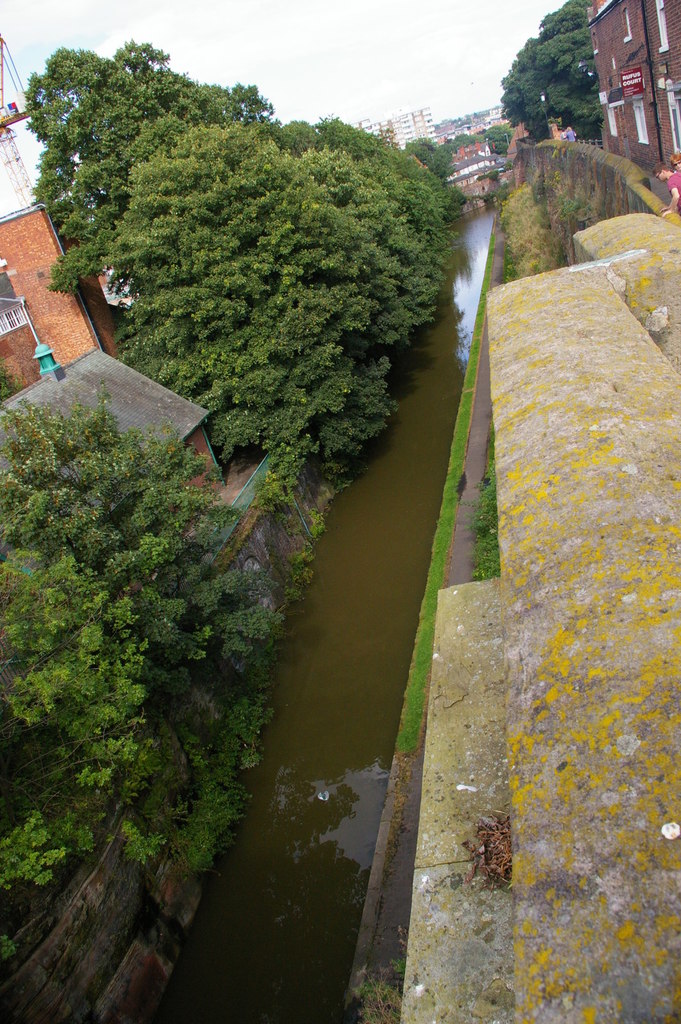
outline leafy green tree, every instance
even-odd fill
[[[406,152],[412,154],[425,165],[445,184],[452,172],[452,167],[454,148],[452,143],[445,143],[439,145],[429,140],[423,139],[407,144]]]
[[[0,363],[0,403],[20,390],[21,386],[8,371],[2,363]]]
[[[132,166],[159,148],[169,146],[191,123],[227,124],[233,121],[269,121],[274,111],[253,86],[236,85],[232,90],[215,86],[199,85],[169,69],[168,55],[147,44],[126,43],[110,60],[89,51],[60,48],[48,59],[44,73],[31,76],[26,96],[31,129],[44,146],[35,196],[44,204],[65,239],[79,244],[70,247],[55,269],[54,280],[60,290],[74,290],[78,277],[100,272],[108,263],[108,254],[117,224],[129,203],[129,177]]]
[[[380,430],[392,406],[386,387],[390,348],[407,345],[412,331],[431,316],[442,264],[446,196],[437,179],[374,138],[338,122],[324,122],[316,128],[317,140],[296,126],[294,150],[304,149],[299,157],[278,146],[265,126],[233,126],[227,130],[197,128],[185,134],[171,155],[160,154],[135,170],[133,198],[119,229],[113,262],[117,275],[128,283],[137,297],[125,319],[120,338],[125,358],[139,369],[212,410],[211,434],[227,459],[238,446],[257,444],[269,450],[276,470],[292,480],[306,457],[318,451],[336,471],[356,458],[368,438]]]
[[[238,750],[263,715],[261,692],[250,692],[244,680],[226,683],[225,664],[240,661],[271,632],[272,617],[261,601],[266,592],[258,574],[221,570],[212,559],[219,532],[232,514],[220,504],[205,475],[206,461],[172,434],[120,433],[103,400],[95,410],[76,407],[68,418],[37,407],[6,412],[3,417],[5,469],[0,472],[0,517],[2,536],[18,553],[0,567],[0,646],[5,664],[0,717],[0,886],[49,881],[56,866],[92,847],[98,822],[111,800],[132,801],[151,784],[160,732],[168,715],[176,719],[191,682],[209,681],[217,720],[231,738],[230,772],[218,789],[229,795],[239,766]],[[159,842],[138,842],[138,849],[156,849]],[[170,828],[167,816],[159,843]]]
[[[506,155],[512,133],[512,127],[508,124],[492,125],[485,129],[482,137],[489,143],[491,149],[499,155]]]
[[[599,135],[602,116],[598,98],[598,81],[584,74],[579,67],[579,61],[592,59],[592,46],[588,28],[587,9],[582,0],[568,0],[559,10],[546,16],[541,23],[538,38],[529,38],[517,55],[509,72],[502,82],[503,89],[502,104],[513,125],[523,122],[534,137],[539,139],[548,137],[548,120],[553,117],[561,119],[563,126],[573,125],[579,137],[593,138]],[[546,102],[540,101],[543,94]]]
[[[11,888],[15,881],[48,882],[54,865],[61,863],[69,853],[92,849],[92,824],[102,809],[101,793],[108,792],[121,773],[134,767],[139,751],[139,737],[144,721],[144,642],[135,636],[133,607],[129,595],[111,599],[105,584],[90,571],[80,570],[72,556],[65,555],[53,564],[28,571],[19,559],[0,564],[0,638],[3,650],[11,652],[0,708],[0,888]]]
[[[480,136],[476,134],[462,133],[454,137],[450,144],[452,147],[453,153],[456,153],[461,147],[468,146],[480,141]]]

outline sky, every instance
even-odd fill
[[[171,69],[198,81],[230,86],[237,82],[256,85],[282,122],[301,119],[312,123],[333,115],[351,123],[367,117],[378,121],[397,111],[430,107],[435,122],[495,106],[501,101],[501,81],[527,39],[538,34],[541,19],[563,5],[555,0],[377,0],[188,0],[118,0],[114,5],[93,4],[91,0],[34,0],[22,4],[0,0],[0,32],[25,87],[32,72],[41,73],[50,54],[60,47],[91,50],[108,58],[126,41],[147,42],[169,54]],[[15,126],[17,145],[30,179],[34,182],[40,147],[24,122]],[[4,167],[0,169],[0,216],[20,207]],[[5,74],[5,102],[13,98],[13,89]]]

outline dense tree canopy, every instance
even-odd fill
[[[198,84],[168,68],[168,55],[148,45],[129,42],[109,60],[87,50],[59,49],[48,59],[44,73],[31,75],[26,96],[31,128],[44,146],[35,196],[45,204],[63,237],[79,246],[71,248],[57,268],[56,279],[62,288],[74,289],[79,275],[102,272],[117,223],[129,204],[129,174],[134,164],[165,147],[193,124],[225,125],[234,121],[269,121],[273,110],[253,86],[236,85],[233,89]]]
[[[597,79],[588,76],[579,67],[580,60],[591,61],[592,45],[588,28],[587,9],[583,0],[568,0],[559,10],[546,16],[541,24],[538,38],[530,38],[517,55],[509,72],[502,82],[504,91],[502,101],[506,114],[514,125],[523,122],[534,137],[540,139],[548,137],[548,119],[553,118],[561,119],[562,127],[572,126],[580,138],[600,138],[601,110],[599,103]]]
[[[391,351],[407,344],[415,329],[432,316],[445,249],[444,226],[461,210],[461,193],[443,185],[444,170],[435,151],[419,162],[370,135],[332,118],[313,126],[298,121],[282,127],[254,87],[202,86],[170,71],[165,53],[129,42],[111,61],[86,51],[58,50],[28,86],[31,127],[45,146],[37,192],[64,236],[74,242],[53,272],[54,285],[63,291],[75,287],[79,276],[111,267],[118,286],[129,289],[135,300],[120,329],[121,352],[134,367],[211,409],[210,433],[226,460],[238,446],[259,445],[272,453],[272,465],[291,480],[306,457],[319,451],[328,471],[341,478],[356,467],[366,442],[381,430],[392,408],[387,382]]]
[[[209,678],[217,712],[225,662],[241,658],[270,631],[272,617],[261,604],[262,582],[255,574],[218,570],[210,558],[218,532],[232,513],[218,502],[210,485],[189,484],[206,471],[204,460],[173,435],[120,434],[104,403],[96,411],[76,408],[69,419],[34,407],[4,414],[6,469],[0,472],[0,516],[3,537],[17,553],[0,567],[0,649],[7,666],[0,709],[0,888],[22,881],[44,882],[69,853],[87,851],[108,799],[133,799],[150,784],[149,774],[158,766],[159,726],[192,683]],[[236,684],[222,694],[225,706],[241,707],[228,728],[248,720],[249,694]],[[260,695],[251,695],[258,722]]]
[[[455,148],[452,143],[446,142],[440,145],[428,140],[419,140],[406,145],[406,152],[412,154],[435,174],[441,181],[446,182],[448,178],[453,172],[453,156],[455,152]]]
[[[196,128],[184,134],[171,154],[159,153],[133,171],[131,205],[120,225],[112,260],[118,278],[128,284],[136,297],[121,331],[122,353],[136,368],[212,410],[211,432],[226,459],[237,446],[258,444],[270,451],[274,465],[291,478],[309,454],[320,451],[327,467],[341,475],[358,458],[366,441],[381,429],[392,406],[387,387],[390,350],[407,344],[414,329],[431,317],[440,277],[449,195],[434,176],[404,154],[343,123],[331,120],[316,127],[296,125],[273,133],[267,126],[234,125],[226,129]]]

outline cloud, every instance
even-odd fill
[[[255,84],[273,104],[279,119],[316,121],[331,114],[352,121],[364,117],[381,118],[401,108],[430,107],[436,121],[493,106],[501,99],[501,80],[527,38],[536,35],[547,6],[555,10],[561,5],[552,0],[478,0],[474,4],[444,0],[348,0],[323,4],[316,0],[239,0],[144,0],[121,0],[108,10],[108,22],[93,18],[91,0],[31,0],[30,18],[18,5],[3,10],[3,34],[24,82],[33,71],[41,72],[50,53],[60,46],[91,49],[108,58],[129,39],[150,43],[170,54],[172,69],[202,82]],[[35,147],[19,141],[25,164],[34,165]],[[0,212],[6,209],[0,180]]]

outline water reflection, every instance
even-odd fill
[[[286,854],[297,862],[310,851],[315,851],[320,843],[336,843],[337,856],[343,856],[357,863],[362,870],[371,866],[375,841],[371,826],[382,809],[388,782],[388,771],[377,762],[363,769],[350,769],[334,780],[320,779],[309,781],[299,779],[293,767],[280,767],[275,782],[271,804],[271,829],[281,830]]]
[[[467,364],[475,321],[480,287],[488,252],[491,222],[489,218],[478,217],[466,226],[465,234],[459,235],[458,243],[455,247],[459,258],[456,275],[452,284],[452,294],[454,306],[459,314],[458,331],[457,357],[464,371]]]

